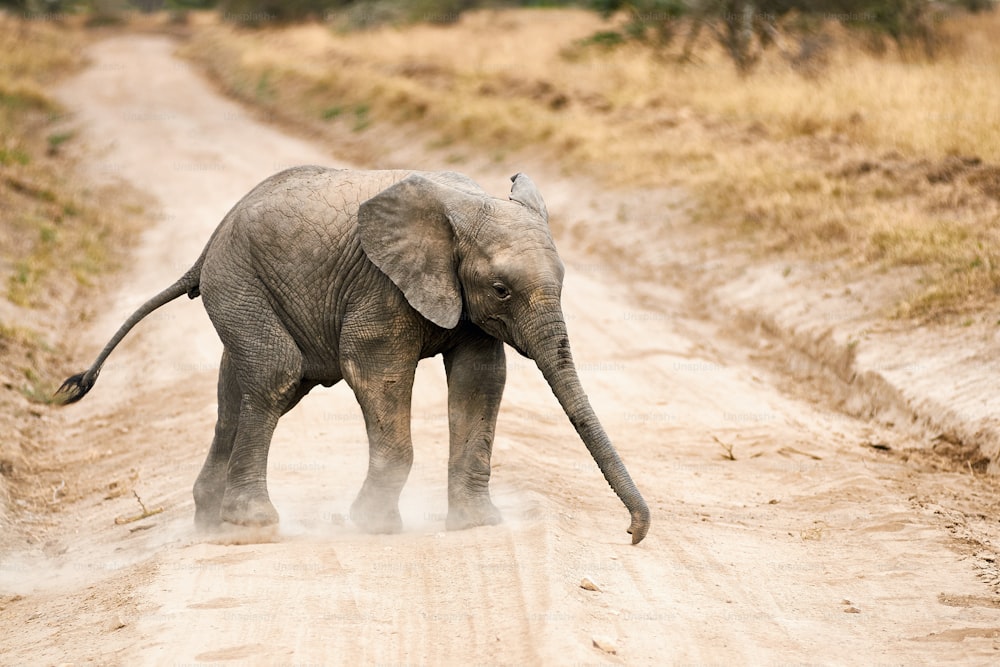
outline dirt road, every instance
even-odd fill
[[[682,291],[666,286],[621,284],[605,260],[557,238],[568,267],[564,305],[585,388],[654,514],[647,540],[630,547],[626,513],[604,481],[533,364],[511,353],[508,384],[495,446],[493,487],[504,525],[445,533],[447,432],[445,387],[440,359],[425,360],[418,373],[413,412],[415,465],[401,502],[406,532],[395,536],[362,535],[344,517],[367,467],[361,412],[345,385],[314,393],[280,423],[271,451],[268,485],[282,518],[281,531],[261,544],[234,544],[195,535],[190,489],[212,436],[215,372],[221,348],[199,302],[176,301],[145,321],[115,353],[88,399],[53,415],[53,444],[81,463],[66,471],[65,489],[53,489],[56,522],[43,541],[0,559],[0,664],[221,664],[987,664],[1000,657],[1000,605],[994,562],[972,536],[978,522],[997,523],[980,508],[996,501],[990,486],[966,474],[920,471],[863,444],[903,445],[902,436],[825,410],[815,387],[800,388],[785,379],[773,353],[763,357],[722,334],[728,326],[694,316]],[[338,164],[335,157],[257,121],[172,57],[173,43],[162,37],[134,36],[109,39],[92,48],[93,65],[58,92],[79,123],[93,178],[121,178],[153,194],[160,208],[118,290],[93,307],[96,315],[78,342],[82,369],[134,306],[174,280],[189,266],[226,210],[257,181],[288,164]],[[595,240],[619,208],[592,204],[569,181],[536,177],[561,228]],[[508,190],[507,172],[466,170],[499,196]],[[158,514],[139,522],[114,523],[140,512],[132,489]],[[581,589],[581,578],[590,577],[601,591]]]

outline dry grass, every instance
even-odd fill
[[[12,308],[43,310],[51,304],[53,293],[90,284],[94,278],[113,266],[116,248],[127,236],[126,214],[135,212],[133,203],[114,203],[121,193],[98,192],[87,188],[73,177],[74,163],[67,151],[76,137],[65,121],[68,114],[46,92],[47,85],[83,66],[82,51],[88,36],[77,29],[45,21],[25,21],[0,15],[0,202],[0,291],[6,302],[0,318]]]
[[[82,214],[73,191],[63,185],[57,170],[57,153],[70,136],[55,129],[60,110],[44,91],[44,85],[80,65],[80,38],[46,22],[33,23],[0,16],[0,164],[4,168],[0,177],[0,237],[3,241],[0,262],[4,274],[7,300],[18,306],[32,306],[44,277],[51,269],[56,251],[62,249],[74,234],[66,232],[82,226],[73,224],[73,220]]]
[[[38,449],[45,440],[43,414],[59,381],[68,374],[67,363],[76,328],[86,312],[86,298],[94,283],[121,260],[137,228],[137,217],[129,207],[140,200],[120,187],[110,191],[91,191],[73,176],[76,166],[68,151],[76,138],[64,122],[66,112],[45,92],[49,84],[83,66],[82,49],[88,37],[77,29],[44,21],[28,22],[0,15],[0,434],[0,522],[5,514],[4,500],[25,498],[37,471]]]
[[[975,311],[991,301],[1000,287],[1000,258],[996,250],[1000,195],[999,101],[995,84],[1000,70],[1000,16],[955,19],[947,28],[956,36],[944,56],[933,62],[891,53],[876,58],[847,34],[836,34],[823,71],[807,77],[774,52],[750,78],[741,77],[718,49],[700,49],[698,62],[682,66],[635,46],[611,51],[579,49],[574,43],[604,27],[595,14],[571,10],[521,10],[467,14],[455,27],[423,26],[340,34],[320,24],[250,32],[209,23],[196,31],[186,50],[234,94],[296,122],[345,122],[358,133],[384,122],[417,122],[437,133],[437,144],[471,143],[496,153],[538,145],[570,167],[595,173],[615,185],[684,186],[697,197],[697,218],[731,235],[733,229],[758,252],[802,254],[855,267],[923,266],[925,278],[894,310],[897,315],[927,317]]]

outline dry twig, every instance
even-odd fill
[[[723,442],[717,437],[713,435],[712,437],[714,441],[722,447],[725,452],[723,456],[726,460],[735,461],[737,460],[733,452],[734,444],[728,444]]]
[[[115,517],[115,525],[121,525],[138,521],[163,512],[163,508],[159,507],[151,510],[147,509],[147,508],[135,490],[133,490],[133,494],[142,509],[142,513],[131,517]]]

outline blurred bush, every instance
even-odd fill
[[[151,12],[163,10],[180,11],[192,9],[211,9],[218,4],[217,0],[0,0],[0,8],[27,18],[45,19],[54,18],[68,14],[87,14],[92,18],[103,16],[120,18],[129,12]]]
[[[790,59],[806,60],[819,52],[824,41],[816,28],[824,22],[835,21],[851,29],[867,31],[871,45],[877,50],[883,47],[883,37],[905,48],[915,44],[931,57],[937,53],[944,39],[937,27],[945,13],[959,9],[973,12],[993,10],[996,0],[819,0],[591,0],[590,6],[606,16],[620,15],[625,17],[620,28],[595,34],[587,41],[593,45],[614,46],[628,42],[640,42],[656,47],[666,47],[683,31],[685,38],[682,59],[690,58],[701,34],[707,30],[726,51],[741,72],[748,72],[757,64],[763,51],[776,44],[784,49],[788,37],[799,41],[798,54],[788,51]]]
[[[224,19],[230,22],[251,25],[260,25],[272,22],[287,22],[323,18],[333,9],[351,4],[345,0],[220,0],[217,4],[217,8]]]
[[[741,73],[752,70],[765,50],[776,45],[792,63],[807,70],[821,58],[828,41],[820,30],[824,22],[834,22],[867,35],[867,42],[874,51],[885,50],[887,41],[905,49],[915,46],[933,58],[946,42],[938,26],[945,13],[961,10],[975,12],[993,10],[996,0],[576,0],[325,0],[0,0],[0,5],[30,16],[52,16],[67,12],[88,12],[91,23],[115,22],[127,11],[178,10],[216,8],[227,22],[253,26],[309,20],[327,20],[344,29],[361,29],[382,25],[420,22],[453,23],[466,11],[471,9],[531,6],[585,5],[616,21],[613,28],[595,33],[581,45],[613,48],[626,43],[641,43],[660,50],[683,36],[682,59],[691,59],[702,35],[707,34],[723,47]]]
[[[501,3],[476,0],[240,0],[219,0],[218,7],[224,18],[232,22],[259,25],[267,21],[288,22],[315,19],[326,19],[336,16],[342,19],[340,23],[350,28],[365,28],[390,23],[411,23],[416,22],[449,23],[456,21],[464,11],[485,6],[512,5],[521,4],[514,2]]]

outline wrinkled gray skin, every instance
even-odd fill
[[[134,324],[156,308],[186,292],[192,299],[199,295],[224,345],[218,388],[218,420],[209,454],[194,486],[197,524],[208,527],[220,524],[269,525],[279,520],[266,488],[267,453],[277,421],[316,385],[329,386],[346,379],[362,407],[369,440],[368,474],[351,510],[352,521],[367,531],[381,533],[401,530],[398,500],[412,463],[410,396],[418,360],[442,353],[447,373],[450,437],[447,528],[458,529],[500,522],[500,514],[489,498],[491,446],[506,375],[503,342],[535,361],[606,478],[631,513],[632,543],[640,542],[649,528],[649,511],[593,411],[579,381],[571,355],[560,299],[564,269],[550,235],[545,204],[529,177],[515,175],[509,201],[491,197],[472,181],[455,173],[335,170],[302,166],[282,172],[259,184],[226,215],[194,267],[172,286],[140,308],[121,328],[89,371],[69,379],[60,391],[64,402],[77,401],[93,386],[105,358]]]

